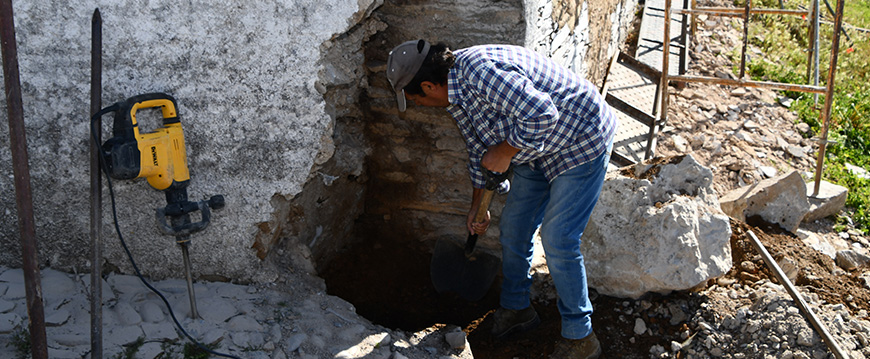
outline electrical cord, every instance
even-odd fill
[[[193,343],[200,349],[217,356],[236,359],[242,359],[238,357],[213,351],[193,338],[183,327],[177,319],[170,304],[163,294],[149,283],[141,273],[122,235],[119,224],[116,208],[116,202],[111,178],[108,172],[104,157],[100,153],[99,159],[102,171],[106,178],[110,196],[114,226],[122,246],[137,276],[146,287],[159,296],[165,305],[176,327]],[[90,125],[91,129],[91,134],[99,151],[100,145],[98,139],[97,130],[94,126],[95,122],[107,113],[117,111],[119,107],[117,103],[101,110],[92,116]]]

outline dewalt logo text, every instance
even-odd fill
[[[158,163],[156,151],[156,146],[152,146],[151,149],[153,164],[154,166],[158,166]]]

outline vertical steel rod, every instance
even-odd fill
[[[829,125],[832,109],[834,93],[834,88],[837,64],[839,51],[840,33],[842,26],[842,22],[844,6],[844,0],[839,0],[835,15],[829,72],[827,80],[827,88],[823,118],[823,125],[822,132],[820,136],[819,151],[815,176],[814,190],[812,196],[817,196],[819,192],[822,172],[825,158],[825,154],[828,138]]]
[[[746,60],[747,54],[747,48],[749,40],[748,37],[748,31],[750,19],[750,14],[751,0],[745,0],[744,20],[743,39],[743,43],[741,55],[741,63],[740,68],[739,79],[743,79],[745,75]]]
[[[812,19],[813,23],[812,27],[813,31],[812,37],[813,49],[812,53],[813,55],[813,85],[818,86],[819,84],[819,60],[820,40],[819,42],[820,13],[819,0],[813,0],[813,10],[814,14]],[[818,94],[814,94],[814,104],[817,104],[819,96]]]
[[[813,0],[813,3],[808,11],[809,18],[807,19],[809,23],[808,32],[809,45],[807,49],[807,70],[806,75],[807,79],[807,83],[812,83],[813,64],[814,52],[817,51],[816,46],[817,39],[814,34],[815,34],[814,28],[816,24],[814,20],[818,3],[816,2],[819,0]]]
[[[101,172],[99,157],[101,137],[101,120],[97,119],[93,125],[98,130],[92,135],[90,124],[90,117],[100,111],[101,105],[102,34],[101,27],[102,23],[100,11],[95,9],[92,19],[91,77],[90,104],[88,134],[90,146],[90,219],[91,258],[91,359],[102,359],[102,241],[101,236],[102,214],[102,195]]]
[[[195,293],[190,267],[191,267],[190,263],[188,245],[189,247],[189,241],[184,241],[186,242],[179,243],[181,247],[182,251],[184,268],[185,274],[189,295],[191,318],[195,319],[199,318],[196,302]]]
[[[682,16],[681,36],[680,41],[683,46],[680,52],[680,61],[678,74],[684,74],[688,67],[689,50],[691,46],[691,42],[692,38],[688,35],[690,31],[689,26],[689,20],[690,22],[689,14],[683,13]],[[683,8],[693,9],[692,2],[695,0],[684,0],[683,4]]]
[[[690,34],[692,38],[696,37],[697,26],[696,21],[695,14],[694,11],[691,15],[690,19],[691,23],[691,32]],[[693,10],[697,8],[697,0],[691,0],[691,9]]]
[[[665,0],[664,17],[664,31],[662,46],[663,56],[659,90],[661,105],[659,116],[659,121],[651,126],[644,159],[649,159],[654,156],[655,138],[657,135],[657,127],[662,126],[666,124],[669,100],[668,83],[671,35],[670,34],[671,12],[672,0]]]
[[[823,339],[827,346],[838,359],[844,359],[849,358],[843,352],[838,345],[827,329],[807,304],[788,278],[760,241],[752,231],[747,231],[753,245],[759,253],[766,264],[774,273],[777,278],[791,296],[800,310],[804,313],[808,320],[817,332]]]
[[[29,327],[32,359],[47,359],[47,348],[43,302],[37,256],[37,248],[30,176],[29,169],[19,72],[12,6],[11,0],[0,0],[0,39],[2,47],[3,68],[9,127],[18,220],[21,238],[23,270],[26,287],[26,303],[30,323]]]

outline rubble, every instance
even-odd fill
[[[174,315],[189,334],[205,345],[212,345],[215,351],[244,358],[385,358],[472,358],[470,347],[458,343],[465,343],[464,333],[437,327],[411,334],[374,325],[357,314],[353,305],[337,297],[327,295],[323,287],[300,285],[301,281],[287,274],[285,282],[268,285],[243,285],[219,282],[195,282],[200,319],[189,319],[189,303],[185,282],[181,280],[163,280],[149,283],[164,295],[171,306]],[[103,283],[103,345],[105,357],[119,357],[130,348],[135,348],[135,358],[163,358],[180,356],[188,340],[175,327],[166,305],[135,276],[111,274]],[[88,357],[90,351],[89,274],[70,274],[50,269],[41,271],[49,358],[57,359]],[[0,358],[18,358],[16,335],[23,333],[28,317],[25,301],[23,270],[0,267]]]

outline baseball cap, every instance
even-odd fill
[[[430,49],[430,44],[424,40],[411,40],[403,43],[397,46],[390,52],[387,67],[387,76],[389,81],[397,95],[397,102],[399,111],[405,111],[406,107],[406,101],[404,93],[404,89],[416,75],[423,63]]]

